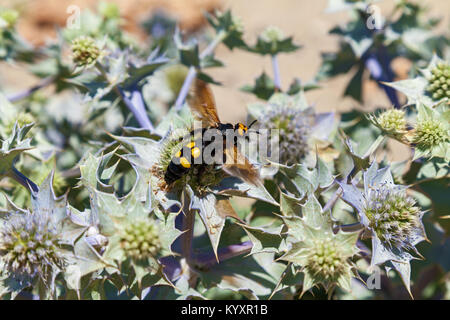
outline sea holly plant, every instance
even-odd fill
[[[438,157],[443,158],[446,162],[450,161],[449,147],[450,147],[450,121],[448,106],[444,102],[431,108],[421,104],[417,106],[418,112],[415,127],[415,131],[412,140],[415,146],[414,160],[420,157],[430,157],[428,158]]]
[[[16,27],[19,16],[19,12],[13,9],[2,7],[0,7],[0,59],[10,62],[17,61],[26,61],[28,62],[34,58],[34,53],[32,45],[27,42],[18,32]]]
[[[357,211],[361,225],[370,232],[372,240],[372,251],[371,266],[385,264],[387,268],[393,268],[399,273],[404,284],[410,293],[410,276],[411,270],[410,261],[421,257],[416,247],[418,243],[427,239],[422,221],[424,213],[416,204],[415,200],[407,194],[407,186],[395,185],[389,167],[378,169],[377,163],[373,162],[370,168],[363,172],[363,190],[352,184],[339,183],[343,193],[342,199],[354,207]]]
[[[351,14],[350,22],[331,31],[341,39],[339,52],[326,54],[319,75],[312,81],[303,81],[300,74],[285,88],[277,61],[299,49],[298,40],[268,22],[261,33],[252,35],[244,29],[245,22],[230,11],[208,13],[205,25],[194,31],[185,30],[167,14],[157,13],[147,18],[148,37],[143,40],[123,31],[121,13],[117,6],[103,1],[95,11],[81,11],[80,28],[60,28],[55,38],[37,48],[22,42],[16,27],[17,13],[0,9],[0,59],[39,78],[31,88],[0,88],[0,298],[6,299],[349,299],[448,298],[448,287],[441,282],[450,271],[448,262],[450,226],[448,217],[449,147],[448,60],[446,35],[436,36],[437,21],[428,19],[421,5],[398,0],[391,17],[373,21],[373,1],[330,0],[329,12],[345,10]],[[194,158],[207,153],[208,140],[197,141],[196,129],[202,132],[213,127],[229,142],[221,129],[230,125],[214,117],[209,98],[195,105],[197,83],[208,83],[214,92],[223,79],[208,72],[209,68],[227,68],[216,50],[221,45],[233,50],[244,50],[249,54],[270,57],[273,69],[270,75],[263,72],[253,85],[242,88],[254,95],[234,129],[240,135],[248,134],[249,140],[217,154],[227,158],[231,149],[249,162],[231,169],[219,161],[197,164],[185,159],[186,148]],[[388,96],[391,104],[347,112],[317,112],[333,106],[312,106],[308,89],[328,91],[318,81],[355,71],[346,93],[361,101],[367,71]],[[397,79],[392,62],[402,56],[413,62],[404,72],[410,79]],[[227,99],[217,102],[219,115],[227,105]],[[401,161],[397,161],[397,143],[401,142]],[[370,281],[375,277],[380,286],[373,290]],[[401,93],[408,98],[403,106]]]
[[[414,154],[413,161],[422,157],[431,158],[437,157],[442,159],[448,163],[449,159],[448,151],[449,146],[449,117],[448,104],[444,101],[430,107],[420,102],[417,103],[415,110],[415,120],[411,120],[411,116],[407,116],[404,110],[395,109],[391,109],[368,115],[369,120],[382,131],[385,135],[414,148]]]
[[[447,35],[437,35],[431,31],[438,23],[440,19],[431,19],[424,15],[426,11],[422,4],[411,1],[397,1],[391,13],[383,15],[380,8],[376,5],[376,1],[338,1],[330,0],[328,12],[332,13],[341,10],[350,11],[351,20],[345,25],[337,26],[329,32],[338,36],[340,40],[340,49],[336,52],[329,52],[322,54],[323,62],[317,76],[318,80],[322,80],[351,71],[353,75],[345,90],[344,95],[349,96],[358,101],[363,102],[363,80],[366,73],[372,78],[385,93],[391,104],[397,108],[402,105],[397,94],[386,82],[393,82],[397,75],[393,68],[393,62],[396,58],[401,57],[408,59],[414,64],[422,64],[430,59],[433,52],[438,52],[442,54],[445,50],[449,40]]]
[[[277,56],[280,53],[287,53],[295,51],[300,47],[292,42],[292,37],[285,37],[282,30],[275,26],[268,26],[258,37],[256,44],[247,48],[250,52],[254,52],[261,55],[270,55],[272,60],[274,75],[274,90],[281,91],[281,81],[279,71]]]
[[[295,272],[302,272],[304,276],[302,283],[302,295],[315,286],[322,285],[330,295],[336,286],[348,291],[351,290],[351,278],[358,275],[355,274],[356,267],[351,260],[360,251],[356,244],[359,235],[359,231],[347,232],[340,230],[336,233],[333,232],[333,223],[329,212],[324,212],[320,204],[313,194],[309,194],[307,202],[301,207],[301,213],[294,209],[294,215],[287,215],[288,212],[281,210],[284,214],[283,219],[288,229],[287,245],[289,249],[278,259],[290,262],[298,270]]]
[[[147,185],[143,185],[143,200],[148,201],[153,208],[157,208],[164,211],[168,211],[175,206],[186,214],[192,215],[198,212],[207,230],[216,257],[221,234],[227,216],[237,218],[236,214],[226,198],[233,196],[240,196],[263,200],[273,204],[278,204],[263,186],[255,186],[233,177],[226,177],[221,170],[213,165],[209,165],[200,176],[194,169],[179,181],[174,189],[167,186],[164,176],[171,159],[180,149],[182,145],[182,137],[187,134],[188,130],[182,128],[170,133],[159,141],[141,137],[114,137],[120,142],[132,153],[125,153],[122,157],[134,165],[138,171],[143,173],[142,178]]]
[[[165,215],[158,213],[147,206],[136,197],[138,184],[124,197],[119,198],[115,195],[113,186],[108,183],[118,163],[107,166],[114,153],[110,153],[103,156],[96,157],[89,154],[80,167],[81,173],[80,185],[88,189],[90,201],[90,207],[82,212],[73,207],[69,207],[68,215],[71,221],[84,231],[76,243],[74,249],[76,262],[65,275],[70,288],[76,291],[78,298],[86,277],[95,280],[95,272],[100,272],[117,288],[115,294],[119,295],[130,289],[136,295],[142,298],[143,291],[154,285],[166,285],[173,286],[163,270],[163,266],[160,260],[164,255],[172,255],[171,245],[182,232],[174,228],[175,213]]]
[[[19,155],[28,150],[32,148],[30,144],[31,138],[24,138],[30,129],[31,129],[32,125],[27,125],[21,128],[16,123],[13,128],[10,136],[2,142],[2,147],[0,151],[0,158],[1,162],[0,169],[0,177],[10,177],[14,179],[21,184],[27,188],[31,190],[37,191],[38,187],[30,180],[23,175],[14,167],[14,163]]]
[[[7,198],[8,204],[6,209],[2,210],[0,224],[1,228],[0,259],[4,267],[2,274],[1,295],[9,294],[14,297],[23,291],[31,291],[42,298],[56,297],[56,279],[59,274],[65,271],[73,257],[73,249],[76,231],[76,225],[72,224],[67,215],[67,203],[66,196],[56,198],[52,186],[53,174],[52,172],[40,186],[38,190],[32,190],[31,209],[22,209],[17,207]]]
[[[303,90],[294,95],[289,95],[285,93],[279,93],[273,94],[266,104],[258,102],[248,105],[249,121],[257,120],[259,131],[268,130],[266,131],[276,133],[279,142],[277,147],[278,151],[274,154],[280,159],[272,159],[284,165],[291,165],[306,162],[312,167],[315,162],[315,150],[321,157],[330,161],[337,156],[337,152],[330,146],[333,139],[335,124],[335,120],[334,113],[316,113],[313,107],[307,103],[304,91]]]
[[[450,79],[450,66],[449,62],[442,59],[435,54],[430,61],[427,67],[423,69],[419,69],[419,73],[415,78],[386,83],[388,85],[402,93],[407,97],[408,104],[416,104],[420,102],[427,105],[433,105],[441,101],[450,99],[450,93],[449,89]]]
[[[268,100],[274,93],[284,91],[290,95],[296,94],[302,90],[306,91],[318,88],[319,86],[315,80],[304,83],[303,84],[299,78],[294,78],[287,90],[283,90],[281,82],[281,78],[278,61],[278,55],[282,53],[293,53],[302,47],[293,42],[293,36],[286,37],[281,29],[275,26],[267,26],[258,36],[256,43],[253,45],[246,45],[245,50],[261,55],[270,55],[273,72],[273,80],[263,71],[261,75],[256,78],[253,85],[246,85],[241,88],[242,91],[254,94],[257,97],[264,100]]]

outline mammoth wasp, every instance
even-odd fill
[[[182,147],[172,158],[166,170],[164,178],[167,184],[169,185],[186,175],[189,171],[195,167],[201,169],[206,166],[205,161],[204,152],[215,140],[213,135],[220,138],[222,144],[220,150],[222,150],[221,160],[223,161],[221,168],[225,173],[239,178],[247,182],[255,185],[259,183],[259,177],[257,169],[249,161],[239,150],[238,145],[239,139],[249,139],[249,129],[255,122],[247,126],[241,123],[234,124],[228,123],[222,123],[219,119],[213,94],[209,86],[202,80],[196,78],[188,102],[195,119],[202,122],[199,130],[192,130]],[[204,138],[208,132],[212,133],[213,139],[209,140]],[[211,156],[215,156],[213,148]],[[200,139],[197,137],[200,132]]]

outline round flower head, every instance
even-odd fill
[[[282,30],[275,26],[268,26],[261,34],[260,36],[261,40],[265,41],[266,42],[275,42],[280,41],[284,39],[284,35],[282,31]]]
[[[121,237],[121,245],[127,256],[131,257],[134,259],[138,260],[149,257],[155,257],[160,249],[161,245],[158,227],[151,220],[141,219],[141,220],[130,223],[122,230]]]
[[[119,8],[116,3],[101,2],[99,5],[99,11],[105,18],[110,19],[116,19],[120,17],[120,12]]]
[[[347,259],[351,257],[341,250],[338,242],[332,241],[332,238],[327,238],[325,239],[315,239],[311,241],[309,250],[308,261],[305,266],[308,271],[315,276],[322,278],[328,281],[335,281],[338,277],[344,273],[347,267]]]
[[[72,41],[72,45],[71,48],[73,56],[73,60],[75,64],[79,67],[89,67],[95,64],[100,58],[102,54],[102,51],[93,38],[86,36],[80,36]]]
[[[428,85],[427,90],[435,101],[444,98],[450,98],[450,64],[446,62],[439,62],[435,68],[431,71],[431,75],[428,79],[429,84]]]
[[[229,30],[227,31],[233,31],[238,32],[240,33],[244,31],[244,27],[243,22],[241,17],[233,15],[228,11],[227,12],[223,12],[219,10],[216,10],[215,12],[216,18],[217,16],[218,21],[223,23],[228,20],[228,17],[231,17],[231,23],[232,24],[228,25]]]
[[[45,280],[54,269],[61,269],[64,264],[64,259],[62,254],[59,250],[61,245],[57,230],[49,216],[44,214],[36,214],[27,213],[20,215],[14,215],[8,220],[4,224],[0,231],[0,256],[5,261],[6,269],[15,277],[21,280],[32,280],[36,275]]]
[[[371,266],[383,264],[397,271],[408,291],[410,287],[410,261],[415,258],[412,253],[420,255],[415,246],[426,238],[425,230],[421,220],[424,213],[416,205],[415,201],[407,195],[405,186],[395,185],[389,166],[378,170],[378,164],[374,161],[371,166],[363,172],[364,192],[352,184],[338,183],[343,190],[342,199],[351,205],[358,211],[360,222],[367,230],[371,232],[372,246]]]
[[[381,241],[391,247],[407,249],[413,248],[413,244],[416,237],[416,230],[422,226],[420,221],[422,214],[418,207],[416,207],[414,199],[406,195],[406,191],[402,190],[398,190],[387,188],[382,185],[375,189],[370,189],[368,195],[364,212],[369,221],[369,226],[376,234]]]
[[[284,106],[273,106],[258,119],[261,128],[272,130],[274,129],[279,130],[279,151],[280,163],[290,165],[301,162],[309,152],[309,146],[308,142],[310,133],[309,117],[306,112]]]
[[[388,133],[394,134],[398,134],[406,132],[406,127],[407,125],[405,117],[405,113],[403,110],[393,109],[382,112],[376,119],[376,122],[380,128]]]
[[[449,134],[446,128],[444,123],[437,119],[432,118],[428,118],[422,120],[417,123],[416,130],[413,140],[413,142],[417,144],[419,148],[429,149],[449,140]]]
[[[7,28],[13,28],[16,23],[19,16],[19,14],[16,10],[10,9],[2,9],[4,10],[0,10],[0,28],[4,26]]]
[[[306,202],[302,209],[303,218],[299,219],[286,218],[288,222],[288,226],[287,232],[289,236],[287,240],[290,245],[287,251],[280,259],[294,263],[294,267],[299,266],[304,274],[303,285],[303,293],[315,286],[319,284],[323,285],[325,289],[331,293],[333,288],[338,286],[347,291],[351,289],[351,279],[355,274],[354,264],[351,259],[360,251],[356,245],[359,232],[344,232],[340,230],[334,234],[333,229],[333,223],[330,217],[330,213],[322,209],[320,203],[313,195]]]

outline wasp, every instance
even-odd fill
[[[215,100],[211,90],[207,83],[196,78],[188,102],[195,119],[202,122],[201,137],[207,132],[222,136],[223,145],[223,163],[221,168],[225,173],[239,178],[245,181],[256,185],[260,182],[258,172],[255,166],[251,164],[247,158],[239,151],[238,144],[239,139],[249,139],[249,130],[256,121],[247,126],[241,123],[234,124],[228,123],[223,123],[219,120]],[[169,185],[181,178],[197,165],[200,169],[206,165],[202,158],[204,150],[215,140],[198,139],[195,130],[191,130],[187,141],[171,160],[165,173],[165,181]],[[233,139],[232,143],[227,143],[229,139]],[[212,156],[215,156],[213,149]]]

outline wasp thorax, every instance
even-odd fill
[[[131,223],[126,226],[121,235],[121,245],[127,256],[136,259],[141,259],[149,257],[155,257],[158,253],[161,247],[158,227],[151,220],[142,220],[140,221],[136,221]]]
[[[405,191],[396,191],[383,186],[370,192],[364,212],[369,221],[369,226],[382,242],[397,248],[409,248],[415,236],[417,229],[421,227],[420,218],[421,213],[413,198],[407,196]]]
[[[298,110],[285,107],[270,108],[259,120],[261,127],[267,129],[272,130],[274,129],[279,130],[279,149],[280,163],[289,165],[301,162],[309,152],[309,146],[308,142],[310,133],[310,128],[307,115],[303,112]]]
[[[346,255],[342,253],[337,243],[330,238],[318,239],[312,240],[312,244],[310,249],[306,267],[313,275],[322,277],[328,280],[336,279],[341,275],[346,268],[347,263],[346,260]]]
[[[425,119],[417,123],[416,129],[414,137],[414,142],[420,147],[424,148],[428,148],[436,146],[443,142],[447,141],[449,138],[449,134],[443,123],[437,119]]]
[[[431,71],[431,75],[428,79],[429,84],[428,85],[427,90],[431,95],[434,100],[438,100],[444,98],[450,98],[450,64],[445,62],[441,62]]]
[[[47,278],[53,270],[63,268],[64,264],[63,254],[60,250],[61,244],[57,230],[50,218],[46,215],[32,214],[28,213],[20,216],[14,216],[9,220],[5,222],[0,232],[0,255],[5,264],[7,270],[20,279],[29,279],[38,276],[43,278]]]

